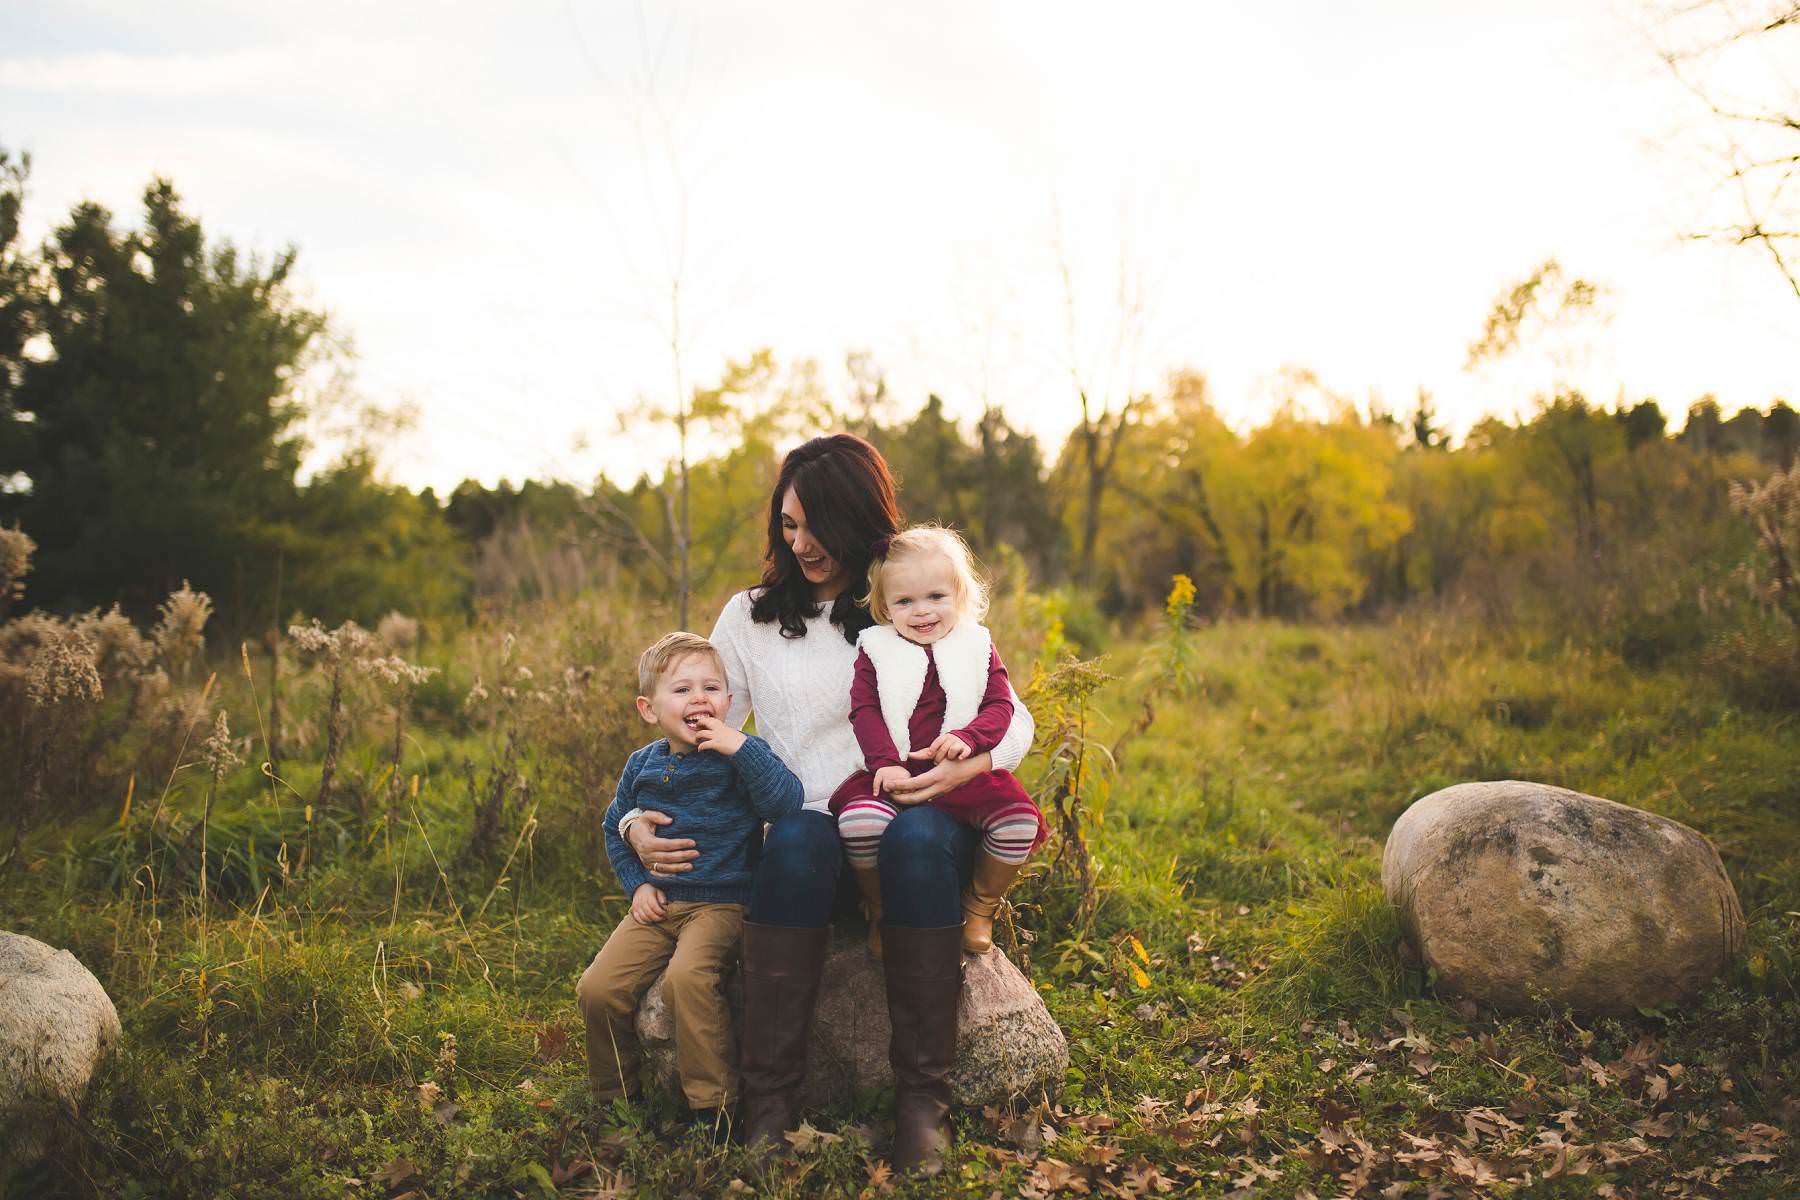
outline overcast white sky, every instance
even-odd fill
[[[1057,245],[1076,284],[1076,357],[1098,378],[1114,324],[1121,247],[1142,281],[1145,321],[1129,379],[1142,388],[1184,364],[1208,372],[1227,417],[1244,424],[1266,414],[1280,368],[1309,367],[1333,390],[1407,409],[1422,384],[1458,428],[1486,410],[1513,414],[1560,371],[1603,402],[1654,395],[1672,415],[1709,390],[1729,409],[1800,396],[1800,304],[1760,254],[1683,239],[1714,216],[1716,178],[1700,153],[1701,117],[1658,63],[1629,6],[1590,0],[1258,4],[710,3],[313,4],[26,2],[0,1],[0,143],[34,156],[27,233],[42,238],[79,198],[97,198],[131,221],[149,176],[168,174],[211,235],[264,251],[296,243],[305,295],[356,342],[358,388],[377,403],[416,405],[418,425],[386,451],[388,473],[411,485],[631,472],[660,458],[655,446],[614,436],[616,411],[670,393],[664,308],[682,227],[690,381],[764,344],[784,360],[814,357],[835,386],[847,350],[869,349],[908,409],[935,390],[963,417],[988,397],[1055,444],[1076,418]],[[1573,365],[1534,358],[1477,376],[1462,365],[1495,294],[1550,256],[1608,289],[1608,322],[1582,335]],[[649,96],[667,121],[638,119]]]

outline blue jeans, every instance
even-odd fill
[[[884,924],[915,928],[939,928],[962,923],[960,892],[971,876],[980,833],[925,803],[902,808],[883,835],[879,848]],[[747,920],[758,924],[812,928],[855,917],[857,892],[850,880],[834,818],[825,812],[806,810],[777,820],[767,831],[754,878]]]

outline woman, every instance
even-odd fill
[[[837,785],[863,765],[848,715],[857,634],[873,622],[863,606],[873,545],[901,528],[892,478],[879,452],[862,438],[841,434],[812,440],[787,455],[770,500],[763,585],[729,600],[710,638],[724,658],[734,697],[728,721],[739,727],[754,710],[758,731],[805,785],[805,809],[770,826],[755,877],[743,941],[744,1024],[740,1114],[746,1142],[784,1146],[783,1132],[796,1127],[806,1048],[834,910],[840,907],[843,852],[828,802]],[[969,878],[979,834],[923,802],[992,769],[1016,769],[1031,744],[1034,723],[1015,693],[1012,725],[994,751],[944,763],[894,788],[894,800],[904,806],[879,843],[886,987],[893,1034],[889,1052],[896,1079],[894,1166],[933,1173],[942,1166],[961,987],[962,886]],[[706,848],[656,836],[667,816],[646,812],[621,824],[626,839],[652,875],[684,871]]]

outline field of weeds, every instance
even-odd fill
[[[1610,650],[1446,619],[1334,628],[1233,622],[1180,637],[1121,638],[1094,671],[1043,674],[1034,695],[1045,746],[1021,771],[1052,807],[1059,796],[1086,843],[1087,891],[1074,848],[1021,883],[1008,945],[1068,1035],[1073,1065],[1057,1094],[961,1115],[948,1172],[923,1184],[887,1171],[885,1097],[817,1114],[790,1154],[769,1167],[679,1133],[673,1099],[596,1110],[585,1099],[574,981],[625,907],[599,852],[596,823],[618,764],[643,735],[629,708],[631,659],[652,633],[593,606],[433,641],[397,625],[362,643],[339,631],[300,636],[277,673],[281,711],[273,713],[266,649],[180,670],[125,734],[74,749],[24,741],[23,753],[85,754],[83,815],[33,823],[0,878],[4,926],[74,952],[113,996],[126,1036],[53,1159],[9,1181],[15,1196],[901,1196],[1792,1196],[1800,1186],[1800,736],[1795,717],[1739,707],[1691,663],[1632,668]],[[1410,801],[1455,781],[1538,779],[1634,804],[1690,823],[1716,842],[1751,927],[1749,956],[1694,1004],[1623,1020],[1499,1013],[1444,995],[1405,955],[1379,886],[1385,832]],[[1053,618],[1000,604],[1002,646],[1019,677],[1068,648]],[[101,704],[80,729],[115,719]],[[41,776],[48,813],[58,777]]]

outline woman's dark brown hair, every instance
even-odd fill
[[[864,439],[847,433],[814,438],[787,454],[770,500],[762,587],[752,595],[752,618],[758,622],[779,621],[783,637],[805,637],[805,618],[817,615],[820,607],[782,530],[782,499],[792,487],[804,511],[810,531],[842,571],[848,572],[848,582],[831,606],[830,618],[850,643],[874,621],[859,602],[866,597],[873,544],[898,532],[901,523],[892,476],[880,452]]]

